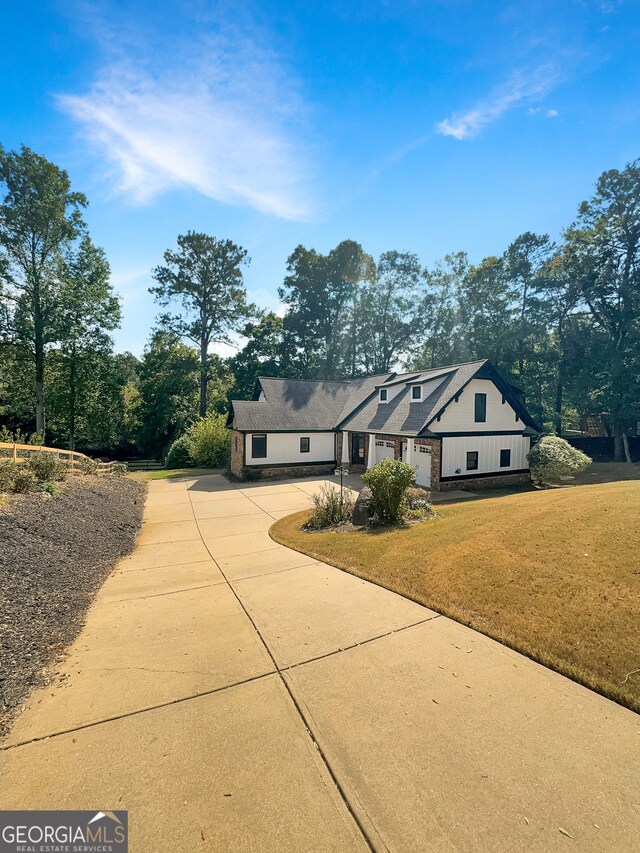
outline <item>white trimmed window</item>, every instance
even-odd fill
[[[387,402],[388,398],[388,390],[386,389],[380,389],[379,396],[380,403],[381,402]]]
[[[422,400],[422,386],[412,386],[411,395],[411,401],[413,402]]]

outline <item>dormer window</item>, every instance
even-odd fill
[[[411,396],[412,401],[420,401],[422,398],[422,390],[421,386],[413,386],[412,389],[412,398]]]
[[[379,396],[380,402],[387,402],[388,397],[388,393],[387,389],[382,389],[380,390],[380,394]]]

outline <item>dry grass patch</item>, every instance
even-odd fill
[[[640,672],[625,677],[640,664],[640,481],[631,481],[515,494],[438,507],[438,518],[412,527],[375,532],[309,533],[300,530],[308,512],[285,517],[273,526],[270,533],[276,541],[393,590],[468,625],[640,712]]]

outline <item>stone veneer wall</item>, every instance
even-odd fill
[[[244,464],[244,434],[232,428],[231,433],[231,443],[230,466],[231,473],[237,477],[241,477],[243,472]]]
[[[489,475],[476,478],[467,478],[439,483],[439,491],[446,491],[460,489],[465,489],[471,491],[487,488],[491,488],[505,486],[520,483],[530,482],[530,472],[520,472],[522,473],[504,474],[496,476]]]
[[[266,479],[282,477],[299,477],[318,476],[326,474],[333,474],[335,467],[335,463],[313,464],[301,466],[297,465],[287,466],[267,466],[263,467],[251,466],[247,466],[239,476],[243,479]]]

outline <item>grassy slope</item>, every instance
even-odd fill
[[[376,532],[304,533],[299,527],[307,512],[283,518],[270,530],[274,540],[394,590],[489,635],[640,712],[640,673],[630,676],[623,686],[626,674],[640,666],[640,480],[510,495],[439,507],[439,518],[413,527]]]
[[[223,473],[223,469],[210,469],[185,468],[181,469],[163,469],[152,471],[143,471],[131,472],[128,476],[132,479],[142,481],[172,479]]]

